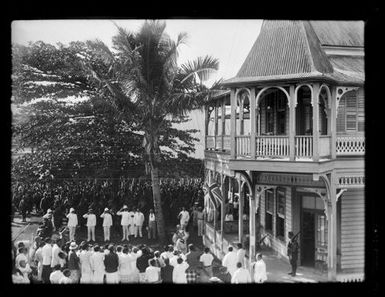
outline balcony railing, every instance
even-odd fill
[[[336,150],[336,154],[339,155],[361,155],[365,154],[365,137],[363,136],[337,136]]]
[[[236,136],[236,155],[239,156],[250,156],[250,136]]]
[[[262,136],[258,135],[255,139],[255,151],[256,157],[277,158],[288,158],[290,154],[290,142],[288,136]],[[337,136],[336,145],[336,154],[339,156],[346,156],[361,155],[365,154],[365,136],[354,136],[344,135],[342,136]],[[311,159],[313,156],[313,136],[309,135],[310,136],[294,136],[294,154],[296,159],[302,159],[300,158]],[[206,136],[206,149],[211,150],[216,150],[230,152],[231,148],[231,139],[229,135],[218,135],[216,136]],[[235,137],[235,157],[251,157],[251,141],[250,135],[239,135]],[[327,135],[320,135],[318,143],[318,151],[320,157],[327,157],[331,156],[331,136]]]
[[[231,149],[231,139],[229,135],[224,135],[223,138],[223,149],[226,151],[230,151]]]
[[[222,137],[221,135],[217,135],[216,137],[215,135],[215,149],[220,150],[222,150]]]
[[[305,158],[311,158],[313,154],[313,140],[312,136],[295,136],[295,155],[296,157]]]
[[[206,149],[215,149],[215,136],[206,136]]]
[[[256,156],[261,157],[288,157],[289,155],[289,137],[287,136],[257,136],[256,139]]]

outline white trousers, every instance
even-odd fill
[[[135,239],[138,235],[138,233],[141,238],[142,236],[142,225],[136,225],[135,228]]]
[[[94,271],[93,276],[93,283],[104,283],[104,278],[105,272],[103,271]]]
[[[123,235],[122,240],[126,240],[125,239],[129,240],[129,230],[128,225],[122,225],[122,227]]]
[[[104,236],[104,240],[106,241],[110,241],[110,226],[103,226]]]
[[[88,231],[87,236],[87,241],[90,241],[92,239],[94,242],[95,240],[95,226],[87,226]]]
[[[75,240],[76,226],[74,227],[72,226],[67,228],[69,228],[69,237],[70,241],[74,241]]]
[[[106,283],[109,284],[115,284],[119,283],[119,276],[118,272],[115,272],[111,273],[106,273]]]

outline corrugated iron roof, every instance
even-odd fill
[[[361,73],[364,73],[364,57],[362,56],[349,56],[333,55],[327,56],[335,69],[340,69],[345,71],[349,71]]]
[[[310,21],[310,25],[311,24],[321,44],[321,45],[338,46],[347,46],[364,47],[364,21]]]
[[[336,39],[346,33],[348,36],[342,39],[339,43],[335,42],[338,46],[350,44],[356,46],[360,43],[360,30],[361,22],[287,21],[264,21],[259,35],[238,73],[235,77],[224,81],[222,85],[227,85],[250,82],[262,82],[289,79],[315,78],[324,77],[340,82],[348,82],[350,77],[355,81],[364,79],[363,72],[363,67],[360,68],[359,62],[355,60],[354,65],[349,67],[349,61],[338,58],[334,59],[327,56],[321,46],[322,42],[329,45]],[[327,34],[326,30],[334,30],[337,32]],[[358,67],[362,73],[357,74],[351,73],[357,71]],[[342,29],[338,30],[340,24]],[[334,74],[338,69],[339,73]],[[354,33],[355,29],[359,32]],[[325,24],[325,28],[321,27]],[[348,25],[352,25],[351,29]]]

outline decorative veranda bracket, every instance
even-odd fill
[[[278,186],[266,185],[257,185],[255,190],[256,204],[256,213],[258,210],[259,206],[260,198],[264,191],[271,189],[276,189],[277,187]]]
[[[317,194],[322,200],[324,204],[324,212],[327,219],[329,219],[328,216],[328,208],[331,207],[331,204],[328,198],[327,197],[326,189],[320,189],[312,188],[302,187],[298,190],[305,191]]]
[[[347,189],[345,188],[341,189],[338,189],[338,191],[336,197],[336,201],[337,203],[339,199],[346,190],[347,192]]]

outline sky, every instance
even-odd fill
[[[236,75],[261,30],[262,20],[194,20],[190,19],[186,20],[181,19],[175,20],[167,19],[166,31],[174,41],[180,32],[186,32],[188,36],[187,43],[181,46],[179,52],[179,63],[183,63],[201,56],[209,55],[219,59],[219,69],[206,84],[210,85],[219,78],[228,79]],[[52,44],[61,43],[66,44],[72,41],[82,41],[99,39],[112,47],[112,37],[118,32],[115,23],[130,31],[137,31],[144,20],[41,20],[13,21],[11,29],[12,43],[26,44],[40,40]],[[203,158],[204,121],[202,112],[197,111],[190,114],[191,122],[183,124],[184,129],[198,129],[202,131],[196,135],[201,141],[196,146],[196,157]]]

